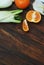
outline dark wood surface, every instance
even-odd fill
[[[8,23],[10,24],[5,23],[1,24],[3,23],[0,23],[0,65],[44,65],[44,16],[42,16],[42,19],[40,23],[38,24],[31,23],[29,24],[30,28],[30,31],[27,33],[25,33],[22,29],[22,23],[20,24]],[[25,17],[25,15],[28,10],[32,9],[32,8],[31,4],[30,7],[25,10],[24,11],[21,15],[24,19]],[[9,8],[5,9],[1,9],[4,10],[8,10],[17,9],[15,5],[14,4]]]

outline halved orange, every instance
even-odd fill
[[[25,32],[29,31],[28,22],[27,24],[26,18],[23,22],[22,27]]]
[[[39,12],[32,10],[28,11],[26,14],[26,18],[29,22],[33,22],[36,23],[40,22],[41,18],[41,14]]]

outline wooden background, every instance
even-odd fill
[[[38,24],[31,23],[29,24],[30,28],[30,31],[27,33],[25,33],[22,29],[22,22],[21,24],[7,23],[9,24],[5,23],[2,23],[4,24],[0,23],[0,65],[44,65],[44,16],[42,16],[42,19],[40,23]],[[28,10],[33,9],[31,4],[30,7],[29,7],[25,10],[24,11],[21,15],[24,19],[25,17],[25,15]],[[10,10],[17,9],[15,5],[13,4],[10,8],[4,9],[0,9],[1,10]],[[33,0],[30,2],[32,3]]]

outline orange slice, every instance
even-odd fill
[[[23,22],[22,27],[25,32],[29,31],[28,22],[27,24],[26,18]]]
[[[26,15],[26,19],[30,22],[32,22],[36,23],[40,22],[41,18],[41,14],[38,12],[33,10],[29,10],[31,11],[28,11]]]

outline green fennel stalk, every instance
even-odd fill
[[[19,14],[23,12],[23,10],[14,10],[10,11],[0,11],[0,23],[3,22],[9,22],[20,23],[21,22],[21,18],[20,18]],[[16,17],[16,15],[17,15],[17,16]],[[1,17],[2,16],[4,17]],[[17,18],[18,18],[18,19],[17,20]]]

